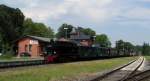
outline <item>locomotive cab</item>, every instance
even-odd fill
[[[45,57],[46,63],[49,63],[54,62],[57,57],[56,50],[55,52],[54,48],[51,48],[53,47],[49,45],[46,49],[46,52]]]
[[[75,43],[66,41],[56,41],[52,43],[48,46],[47,46],[46,50],[46,54],[45,59],[48,63],[56,61],[60,62],[58,61],[66,61],[64,60],[69,59],[76,58],[77,57],[78,49],[77,45]]]

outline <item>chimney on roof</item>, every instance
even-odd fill
[[[73,27],[71,32],[69,33],[72,35],[77,33],[76,30],[76,29],[77,28]]]

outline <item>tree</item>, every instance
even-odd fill
[[[59,27],[58,32],[56,35],[57,38],[65,38],[66,36],[67,33],[67,38],[71,37],[70,36],[70,32],[72,31],[73,26],[71,25],[69,25],[65,23],[63,24]],[[68,29],[63,29],[66,28]]]
[[[136,45],[135,48],[136,54],[139,54],[137,55],[142,54],[142,47],[144,47],[140,45]]]
[[[48,27],[42,23],[37,23],[32,21],[32,19],[28,18],[24,21],[23,27],[24,26],[25,29],[24,30],[23,34],[26,35],[30,35],[44,37],[53,37],[54,35],[54,34],[53,30],[49,27]]]
[[[11,50],[10,49],[12,46],[13,42],[17,39],[22,36],[22,32],[24,31],[23,28],[24,30],[23,26],[24,16],[22,12],[21,13],[20,9],[16,8],[16,9],[8,7],[4,5],[0,5],[0,28],[1,38],[2,36],[3,49],[7,50]]]
[[[117,51],[118,54],[123,54],[124,48],[124,41],[123,40],[120,40],[116,41],[116,47],[115,47]]]
[[[111,42],[110,42],[108,37],[106,36],[108,35],[102,34],[100,35],[96,35],[95,43],[96,42],[97,43],[102,47],[111,47]]]
[[[0,54],[2,51],[2,38],[0,33]]]
[[[118,54],[124,55],[128,55],[134,52],[135,51],[135,47],[132,43],[123,41],[124,40],[118,40],[116,43],[116,49]]]
[[[150,47],[148,43],[144,43],[142,47],[142,54],[145,55],[150,55]]]
[[[90,28],[86,28],[78,27],[78,30],[86,35],[93,36],[97,35],[96,34],[96,32]]]
[[[132,43],[128,42],[124,42],[124,54],[128,54],[132,53],[135,49],[134,45]]]
[[[66,24],[67,23],[65,23],[61,25],[58,30],[58,33],[56,34],[57,38],[61,38],[61,37],[65,38],[66,36],[66,32],[67,34],[67,38],[71,37],[70,36],[70,32],[73,30],[71,29],[75,27],[74,26]],[[80,33],[81,32],[86,35],[93,36],[97,33],[96,32],[90,28],[77,27],[77,29]],[[63,29],[66,28],[67,28],[67,30]]]

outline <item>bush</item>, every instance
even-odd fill
[[[0,59],[10,59],[14,56],[13,55],[12,51],[9,51],[5,53],[0,56]]]

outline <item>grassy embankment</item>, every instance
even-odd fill
[[[19,70],[21,69],[17,69],[13,71],[0,72],[0,81],[54,81],[54,80],[56,81],[61,79],[65,77],[72,77],[77,75],[79,76],[84,74],[98,72],[113,68],[117,67],[118,66],[122,65],[129,62],[130,61],[138,57],[125,57],[123,58],[117,58],[101,60],[90,61],[80,62],[69,63],[59,64],[54,64],[46,65],[38,67],[34,67],[26,68]]]

